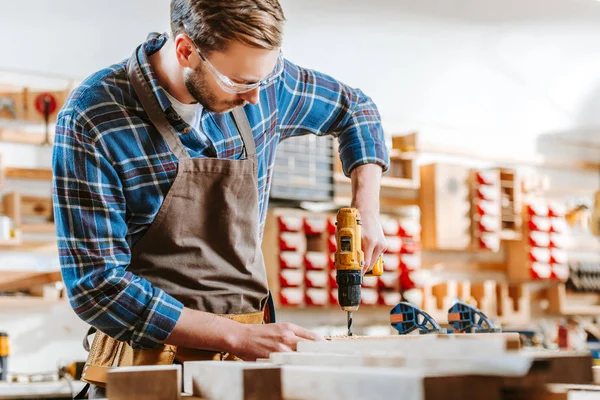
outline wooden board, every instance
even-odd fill
[[[504,341],[505,345],[505,350],[518,350],[521,348],[520,337],[517,332],[510,332],[506,333],[484,333],[462,334],[442,334],[420,335],[400,335],[378,336],[337,336],[329,337],[328,340],[333,341],[385,341],[428,340],[432,337],[440,339],[445,339],[454,340],[455,336],[458,340],[495,339],[500,339]]]
[[[312,342],[308,341],[298,343],[297,348],[298,352],[316,352],[342,354],[384,353],[397,352],[403,352],[406,356],[417,355],[424,357],[441,355],[446,356],[455,356],[476,354],[492,356],[501,355],[506,352],[507,343],[505,337],[495,335],[486,336],[482,333],[478,338],[470,335],[419,335],[391,336],[387,339],[375,338],[366,338],[362,340],[341,340]]]
[[[156,365],[153,366],[119,367],[110,370],[107,375],[107,389],[106,387],[107,398],[111,400],[177,400],[181,398],[181,365]]]
[[[270,364],[212,361],[184,362],[184,379],[183,388],[184,392],[189,393],[207,400],[248,400],[253,399],[278,400],[282,397],[280,368]]]

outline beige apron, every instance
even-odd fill
[[[177,133],[169,123],[141,71],[136,50],[128,62],[128,74],[136,93],[152,123],[165,140],[179,161],[177,175],[155,219],[146,233],[133,247],[129,271],[146,279],[183,303],[185,307],[217,314],[244,323],[259,324],[263,322],[264,309],[269,294],[264,262],[259,242],[257,157],[253,135],[243,109],[237,108],[232,113],[246,151],[246,159],[238,160],[207,158],[190,158]],[[235,359],[232,355],[166,345],[147,350],[137,350],[100,332],[96,332],[81,379],[98,386],[105,386],[107,370],[115,366],[170,364],[176,360],[180,361],[216,359]]]

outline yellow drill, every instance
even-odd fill
[[[342,309],[347,312],[348,331],[348,335],[352,337],[352,312],[358,310],[361,298],[362,272],[364,264],[364,255],[361,244],[361,219],[359,211],[354,208],[343,208],[338,211],[336,223],[336,237],[337,247],[335,255],[336,280],[338,287],[338,300]],[[380,254],[372,270],[365,275],[377,276],[381,276],[383,272],[383,261]]]

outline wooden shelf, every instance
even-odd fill
[[[0,292],[12,291],[27,290],[36,286],[62,281],[62,276],[60,271],[43,272],[27,271],[22,272],[20,271],[0,271]]]
[[[53,176],[51,169],[33,168],[23,168],[5,167],[5,177],[11,179],[19,179],[36,180],[40,180],[51,181]]]
[[[417,185],[414,181],[410,179],[390,177],[383,176],[381,179],[381,188],[400,189],[417,189]],[[351,180],[342,173],[336,172],[334,175],[334,181],[340,183],[351,184]]]
[[[50,146],[53,142],[53,134],[51,131],[49,139],[49,143],[46,143],[46,137],[45,133],[33,132],[28,131],[24,130],[20,130],[11,128],[0,128],[0,141],[5,142],[22,144],[33,145],[46,145]]]

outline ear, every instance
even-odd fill
[[[176,56],[180,66],[186,68],[190,67],[191,58],[196,52],[192,43],[187,35],[183,33],[179,33],[175,38],[175,44]]]

